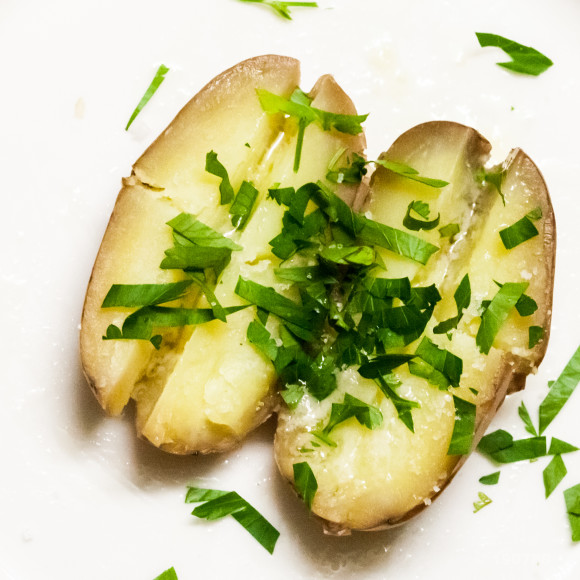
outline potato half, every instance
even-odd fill
[[[275,371],[246,340],[246,329],[254,314],[248,309],[229,316],[227,324],[217,320],[200,326],[161,330],[162,344],[158,351],[146,340],[101,340],[110,324],[120,326],[130,310],[100,307],[112,284],[167,283],[187,278],[182,270],[162,270],[159,266],[165,251],[174,244],[168,221],[184,211],[195,215],[202,222],[237,242],[243,249],[232,253],[232,260],[222,273],[214,293],[225,307],[243,303],[233,292],[240,274],[284,292],[285,286],[274,281],[273,268],[281,261],[272,254],[269,241],[280,232],[283,209],[266,195],[275,182],[298,186],[321,177],[339,149],[344,156],[364,150],[364,137],[323,130],[313,123],[306,130],[299,172],[293,171],[297,124],[280,114],[270,115],[263,111],[255,90],[263,89],[288,98],[299,85],[299,61],[279,56],[261,56],[241,63],[212,80],[187,105],[134,165],[131,177],[125,179],[95,263],[84,306],[81,331],[81,357],[86,376],[104,410],[113,415],[120,414],[131,398],[137,403],[137,431],[156,446],[178,454],[224,450],[236,444],[271,414],[277,400]],[[252,182],[259,192],[251,218],[243,232],[233,230],[227,205],[219,205],[219,179],[205,171],[206,154],[213,150],[227,169],[235,191],[244,180]],[[356,114],[353,104],[330,76],[323,76],[309,94],[315,107],[337,113]],[[200,294],[193,293],[171,305],[208,308],[208,304]],[[353,204],[359,187],[355,184],[339,188],[344,199]]]
[[[406,364],[392,371],[400,383],[396,394],[421,405],[412,411],[414,434],[399,418],[393,404],[370,379],[363,378],[353,366],[338,373],[338,389],[321,402],[306,393],[294,411],[282,406],[275,441],[276,460],[283,476],[293,483],[293,464],[308,462],[318,484],[311,511],[324,520],[326,532],[337,534],[386,528],[403,522],[429,505],[453,477],[467,456],[447,454],[455,423],[454,395],[476,406],[474,447],[508,392],[523,388],[527,374],[534,372],[545,354],[550,329],[555,252],[555,222],[547,188],[535,164],[520,150],[514,150],[501,168],[504,176],[501,185],[505,206],[496,188],[482,181],[481,172],[489,156],[490,144],[474,130],[448,121],[422,124],[403,134],[381,158],[410,165],[422,175],[442,179],[450,183],[440,191],[378,167],[372,178],[370,208],[373,219],[400,229],[409,204],[416,199],[428,202],[433,216],[440,214],[441,224],[458,223],[460,232],[450,238],[442,238],[436,228],[417,235],[441,247],[425,266],[383,251],[387,278],[409,277],[414,286],[436,285],[442,297],[423,335],[462,359],[463,371],[459,387],[441,390],[410,372]],[[491,300],[498,290],[496,282],[529,282],[525,293],[536,301],[539,309],[524,318],[513,308],[494,340],[489,354],[482,354],[476,343],[483,300]],[[384,419],[381,426],[372,430],[363,426],[353,417],[337,425],[331,433],[336,446],[324,445],[311,433],[328,423],[333,403],[341,403],[347,393],[381,410]],[[534,222],[539,234],[507,251],[498,232],[539,207],[542,217]],[[458,326],[450,335],[433,333],[433,326],[458,314],[453,295],[464,275],[469,273],[472,300]],[[534,348],[528,348],[528,327],[541,326],[545,336]],[[414,342],[401,352],[414,352],[418,343]]]

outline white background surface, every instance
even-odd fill
[[[92,264],[123,176],[129,175],[131,164],[190,98],[217,73],[245,58],[266,53],[286,54],[303,60],[303,88],[308,90],[320,73],[333,73],[363,113],[371,112],[366,124],[370,159],[386,149],[398,134],[415,124],[432,119],[449,119],[474,126],[492,142],[497,162],[514,146],[521,146],[541,168],[551,192],[559,229],[552,340],[544,363],[523,396],[534,419],[548,380],[557,376],[580,342],[578,287],[580,149],[577,137],[580,127],[580,5],[577,0],[444,1],[320,0],[320,9],[295,9],[292,23],[264,8],[231,0],[1,1],[0,6],[0,58],[2,74],[0,97],[0,153],[2,209],[0,219],[2,324],[0,358],[0,576],[1,580],[76,579],[149,580],[174,565],[181,580],[216,578],[381,578],[414,579],[471,578],[577,579],[580,575],[580,545],[572,545],[562,491],[580,481],[580,454],[564,457],[570,473],[551,497],[545,501],[541,473],[548,460],[503,467],[499,486],[484,488],[477,478],[496,470],[484,457],[474,455],[441,498],[418,518],[395,531],[328,539],[277,475],[271,452],[272,422],[261,429],[242,448],[221,457],[170,457],[135,439],[130,418],[105,419],[81,375],[77,343],[82,301]],[[195,520],[183,501],[186,484],[191,483],[236,490],[256,506],[282,533],[272,557],[232,519],[211,523]],[[506,58],[498,49],[480,49],[474,32],[496,32],[546,53],[556,64],[538,79],[514,74],[493,64]],[[580,446],[580,395],[576,394],[547,432]],[[161,62],[171,69],[157,93],[126,134],[125,124]],[[492,426],[525,436],[516,409],[523,395],[516,395],[505,404]],[[480,489],[494,502],[476,515],[471,509]]]

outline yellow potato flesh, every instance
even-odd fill
[[[402,383],[397,392],[401,397],[421,403],[420,409],[413,409],[414,434],[398,418],[394,407],[373,381],[362,378],[353,368],[338,373],[338,389],[321,403],[307,393],[294,412],[285,408],[280,412],[275,447],[278,466],[286,479],[293,481],[293,464],[307,461],[319,483],[311,511],[325,520],[329,531],[340,534],[352,529],[369,529],[396,524],[430,503],[452,477],[462,457],[446,455],[454,427],[455,409],[452,394],[477,405],[476,430],[485,426],[505,395],[506,381],[516,369],[527,374],[537,358],[541,359],[542,346],[529,350],[527,328],[533,324],[549,328],[553,253],[550,237],[553,232],[553,216],[541,175],[522,153],[513,160],[504,183],[506,207],[494,190],[475,186],[474,174],[485,160],[490,146],[473,130],[451,124],[425,125],[404,135],[385,155],[387,159],[408,163],[423,175],[447,180],[451,184],[439,192],[378,169],[372,184],[371,217],[400,229],[409,202],[420,199],[429,202],[433,217],[441,212],[441,225],[458,222],[462,230],[454,242],[440,240],[437,230],[418,234],[442,247],[425,268],[385,251],[386,277],[409,276],[413,285],[427,286],[435,282],[443,296],[425,333],[432,341],[464,360],[460,387],[445,392],[410,374],[405,364],[393,372]],[[527,271],[537,278],[526,292],[538,301],[539,309],[533,316],[524,318],[512,311],[488,356],[480,353],[475,340],[480,321],[478,307],[482,299],[491,299],[498,289],[492,281],[519,282],[527,278]],[[341,403],[347,393],[381,409],[384,424],[374,430],[363,427],[353,418],[338,425],[330,434],[337,447],[325,446],[310,433],[328,424],[332,402]],[[504,249],[497,230],[513,223],[539,204],[544,209],[544,218],[537,223],[540,235],[509,251]],[[465,272],[470,274],[473,303],[450,340],[444,335],[432,335],[433,325],[458,313],[452,296]],[[405,351],[414,352],[417,344],[413,342]]]

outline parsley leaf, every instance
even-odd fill
[[[525,430],[533,436],[535,437],[539,436],[535,428],[531,419],[528,411],[523,401],[522,402],[518,409],[518,413],[525,425]]]
[[[463,315],[463,311],[468,308],[471,301],[471,288],[468,273],[463,278],[455,292],[454,297],[458,312],[457,316],[443,321],[435,326],[433,330],[434,334],[446,334],[457,327]]]
[[[421,342],[414,355],[418,357],[431,368],[427,368],[419,364],[414,360],[409,363],[409,369],[412,374],[425,378],[435,385],[441,388],[446,388],[450,385],[454,387],[459,387],[460,379],[463,369],[463,360],[447,350],[440,348],[427,337],[423,337]]]
[[[295,487],[297,492],[307,506],[309,510],[311,510],[314,497],[318,488],[318,485],[316,479],[312,470],[307,462],[302,462],[293,464],[293,470]]]
[[[442,227],[438,230],[441,238],[447,237],[452,238],[461,231],[458,223],[452,223]]]
[[[580,540],[580,484],[578,484],[564,491],[564,497],[572,534],[572,541],[576,542]]]
[[[174,567],[169,568],[171,569],[166,570],[154,579],[155,580],[178,580],[177,574],[176,573]]]
[[[494,339],[513,308],[524,293],[529,283],[505,283],[494,297],[482,316],[481,323],[476,336],[476,343],[482,353],[488,354],[493,344]]]
[[[474,508],[473,513],[476,513],[488,505],[492,503],[492,501],[487,495],[482,492],[478,492],[479,501],[473,503]]]
[[[255,202],[258,196],[258,190],[249,182],[243,181],[237,194],[230,208],[231,222],[234,227],[239,230],[243,230],[251,214]]]
[[[505,248],[509,250],[540,234],[537,229],[530,219],[526,215],[523,218],[511,225],[499,231],[499,234]]]
[[[222,179],[219,186],[220,196],[220,205],[224,205],[232,202],[234,198],[234,191],[229,179],[228,173],[226,169],[218,159],[218,155],[212,150],[206,154],[206,158],[205,171]]]
[[[553,437],[551,440],[550,447],[548,453],[550,455],[559,455],[576,451],[578,450],[578,447],[572,445],[557,438]]]
[[[484,485],[494,485],[498,483],[499,481],[500,475],[500,471],[497,471],[493,473],[485,476],[482,476],[478,481]]]
[[[442,180],[424,177],[420,176],[417,170],[403,163],[399,162],[384,160],[377,160],[372,162],[385,168],[402,177],[415,181],[434,188],[442,188],[448,185],[450,183]]]
[[[346,167],[335,169],[332,162],[326,175],[327,180],[333,183],[342,184],[340,183],[355,184],[360,183],[367,172],[365,165],[367,164],[366,160],[361,156],[356,153],[353,153],[352,162]],[[339,151],[340,155],[338,157],[345,151]]]
[[[212,521],[230,515],[248,531],[270,554],[272,554],[280,533],[253,507],[237,493],[193,487],[189,487],[186,497],[186,503],[194,503],[205,502],[194,509],[191,515]]]
[[[479,443],[477,449],[494,460],[499,463],[509,463],[542,457],[546,455],[546,437],[534,437],[525,439],[515,440],[508,432],[501,430],[497,430],[483,437]]]
[[[450,455],[465,455],[470,453],[473,441],[475,427],[476,405],[453,395],[455,410],[455,419],[453,431],[447,454]]]
[[[555,455],[543,471],[543,479],[545,490],[545,497],[548,498],[565,476],[567,474],[567,470],[563,461],[561,455]]]
[[[501,36],[489,33],[476,33],[477,38],[481,47],[497,47],[504,51],[512,60],[507,62],[495,63],[509,70],[525,74],[536,76],[544,72],[553,65],[553,62],[547,57],[535,49],[530,47],[525,46]]]
[[[342,403],[332,403],[331,413],[328,424],[324,428],[322,432],[327,436],[339,424],[353,417],[362,425],[372,430],[380,426],[383,421],[383,416],[379,409],[368,404],[346,393]]]
[[[540,405],[539,412],[539,432],[541,435],[560,411],[573,392],[580,381],[580,346],[570,360],[559,377],[552,386],[548,394]]]
[[[160,65],[154,77],[146,91],[137,106],[134,110],[125,128],[126,132],[127,131],[135,119],[151,98],[155,93],[165,78],[166,73],[170,71],[165,65]]]
[[[174,283],[160,284],[113,284],[107,294],[100,308],[131,307],[151,306],[173,301],[182,297],[191,284],[192,280],[185,280]]]
[[[404,399],[393,389],[401,384],[393,375],[387,375],[385,376],[379,376],[374,379],[385,396],[391,400],[397,412],[398,417],[409,430],[414,433],[414,424],[411,411],[414,408],[420,408],[420,404],[415,401]]]
[[[242,2],[247,2],[263,4],[263,5],[271,7],[275,12],[283,18],[288,20],[292,20],[291,14],[289,8],[292,7],[319,7],[316,2],[283,1],[275,0],[239,0]]]
[[[205,224],[199,220],[194,215],[186,213],[181,213],[166,224],[188,241],[197,246],[216,248],[225,248],[234,251],[242,250],[242,247]],[[179,243],[183,244],[184,240],[179,239]]]
[[[434,229],[439,225],[440,219],[440,213],[434,220],[428,220],[429,212],[429,206],[427,203],[420,201],[412,201],[408,206],[406,214],[403,220],[403,225],[408,229],[414,231],[424,230],[427,231]],[[413,211],[425,218],[424,220],[417,219],[410,214]]]
[[[539,326],[529,326],[529,337],[528,348],[532,349],[543,339],[544,335],[544,331],[543,327]]]
[[[209,268],[220,271],[229,260],[231,256],[231,249],[224,247],[217,248],[193,245],[177,245],[165,251],[166,256],[160,264],[160,268],[165,269],[180,269],[188,271],[200,271]]]

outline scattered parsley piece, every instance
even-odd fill
[[[400,382],[392,375],[378,376],[375,381],[385,396],[390,399],[394,406],[400,419],[410,431],[414,433],[414,424],[411,412],[413,408],[420,408],[420,404],[415,401],[405,399],[401,397],[395,392],[394,387],[400,386]]]
[[[385,168],[400,176],[423,184],[435,188],[442,188],[448,185],[448,182],[442,180],[425,177],[420,176],[417,170],[403,163],[385,160],[377,160],[372,162]]]
[[[239,230],[243,230],[251,214],[255,202],[258,196],[258,190],[249,182],[243,181],[233,203],[230,208],[231,222],[234,227]]]
[[[412,201],[408,206],[406,214],[403,220],[403,225],[408,229],[414,231],[424,230],[427,231],[434,229],[439,225],[440,219],[440,214],[438,214],[436,218],[432,220],[428,220],[429,212],[429,206],[427,203],[420,201]],[[414,212],[424,218],[424,220],[418,219],[412,216],[410,212]]]
[[[126,126],[125,130],[127,131],[135,119],[151,98],[155,93],[165,78],[165,76],[169,69],[163,65],[160,65],[154,77],[142,98],[133,112]]]
[[[160,265],[160,269],[180,269],[188,271],[202,271],[209,268],[213,268],[216,272],[222,270],[224,265],[228,263],[231,256],[231,249],[223,247],[218,248],[193,245],[177,245],[165,251],[165,257]]]
[[[559,455],[576,451],[578,450],[578,447],[563,441],[557,438],[553,437],[551,440],[550,447],[548,453],[550,455]]]
[[[166,570],[154,579],[155,580],[178,580],[178,578],[174,568],[172,566],[170,569]]]
[[[497,47],[504,51],[512,60],[507,62],[496,63],[497,65],[512,71],[530,75],[537,76],[545,71],[553,65],[553,62],[547,57],[535,49],[530,47],[525,46],[501,36],[489,33],[476,33],[477,38],[481,47]]]
[[[401,354],[387,354],[377,356],[370,361],[360,366],[358,371],[361,376],[365,378],[374,379],[390,374],[394,369],[412,360],[417,355]]]
[[[229,179],[228,172],[218,159],[218,155],[212,150],[206,154],[206,158],[205,171],[221,179],[221,182],[219,186],[220,196],[220,205],[224,205],[232,202],[234,198],[234,191]]]
[[[482,353],[488,354],[493,344],[494,339],[513,308],[524,293],[528,286],[528,283],[505,283],[494,297],[482,316],[481,324],[476,337],[476,343]]]
[[[518,409],[518,413],[525,425],[525,430],[533,436],[535,437],[539,436],[534,426],[528,411],[523,401],[522,402]]]
[[[329,421],[322,431],[324,435],[328,436],[333,429],[341,423],[353,417],[363,426],[371,430],[373,430],[381,425],[383,421],[383,416],[379,409],[368,404],[346,393],[342,403],[333,403],[332,406]]]
[[[500,236],[504,246],[508,250],[513,249],[513,248],[540,234],[537,229],[530,219],[526,216],[525,216],[510,226],[499,231]]]
[[[116,284],[112,285],[103,302],[101,308],[137,307],[158,305],[172,301],[181,298],[192,283],[192,280],[184,280],[175,283],[159,284]]]
[[[460,232],[459,224],[455,223],[451,223],[438,229],[440,236],[442,238],[448,237],[451,238]]]
[[[551,387],[548,394],[541,404],[539,410],[539,432],[541,435],[560,411],[573,392],[580,381],[580,346],[570,360],[559,377]]]
[[[146,306],[129,315],[125,320],[121,329],[113,325],[109,325],[103,340],[149,340],[157,350],[161,343],[161,335],[152,336],[153,328],[167,327],[177,327],[202,324],[217,319],[212,309],[197,309],[173,308],[158,306]],[[245,307],[236,306],[223,309],[225,316],[235,313]]]
[[[499,463],[509,463],[539,458],[546,455],[546,437],[534,437],[525,439],[515,440],[510,434],[503,430],[497,430],[483,437],[479,443],[477,449],[494,460]]]
[[[312,470],[307,462],[293,464],[294,480],[296,491],[303,500],[310,511],[311,509],[313,500],[317,490],[318,486],[316,479]]]
[[[237,493],[193,487],[188,487],[185,503],[196,503],[205,502],[194,509],[191,515],[212,521],[230,515],[237,521],[272,555],[280,533],[252,506]]]
[[[505,178],[506,172],[505,168],[500,170],[495,172],[487,172],[483,171],[480,175],[481,180],[489,183],[494,186],[500,196],[501,199],[504,206],[506,206],[505,197],[502,191],[502,186]]]
[[[485,476],[482,476],[479,480],[480,483],[484,485],[494,485],[498,483],[499,481],[500,475],[500,471],[497,471],[493,473]]]
[[[463,369],[463,363],[461,358],[446,350],[440,348],[427,337],[424,337],[416,350],[415,355],[434,370],[438,376],[433,384],[441,387],[443,382],[445,388],[450,385],[454,387],[459,387],[460,379]],[[416,363],[416,361],[411,361],[409,365],[410,372],[418,376],[422,376],[432,382],[432,370],[429,377],[424,376],[425,369]]]
[[[292,20],[291,14],[289,8],[292,7],[318,7],[317,2],[302,2],[290,1],[268,0],[240,0],[241,2],[256,3],[271,7],[275,12],[283,18],[288,20]]]
[[[564,497],[572,534],[572,541],[576,542],[580,540],[580,484],[578,484],[564,491]]]
[[[465,455],[470,453],[473,441],[475,427],[476,405],[455,396],[453,396],[455,407],[455,420],[453,432],[447,453],[449,455]]]
[[[324,131],[336,130],[340,132],[352,135],[358,135],[363,131],[361,124],[369,115],[357,115],[335,114],[312,107],[310,98],[300,89],[296,89],[289,99],[269,92],[263,89],[256,89],[263,110],[269,114],[283,113],[296,119],[298,124],[297,144],[294,163],[294,172],[297,172],[299,168],[304,132],[307,126],[315,121]]]
[[[295,410],[300,402],[304,395],[304,388],[299,385],[290,385],[285,389],[280,392],[280,393],[290,410]]]
[[[460,283],[454,294],[454,298],[457,308],[457,316],[441,322],[435,326],[433,330],[434,334],[445,334],[454,329],[456,329],[463,315],[463,311],[468,308],[471,301],[471,288],[468,274],[466,274]]]
[[[326,177],[329,182],[340,184],[344,183],[351,184],[355,184],[360,183],[367,172],[366,166],[367,162],[364,158],[356,153],[353,153],[352,162],[346,167],[335,169],[336,160],[331,161]],[[337,159],[345,152],[344,148],[337,153]]]
[[[166,223],[180,236],[175,241],[177,245],[184,245],[188,241],[197,246],[216,248],[225,248],[234,251],[241,251],[242,247],[205,224],[196,218],[193,214],[182,213]]]
[[[485,493],[481,492],[478,493],[479,499],[480,500],[473,503],[474,508],[473,513],[477,513],[479,511],[483,508],[492,503],[492,501]]]
[[[563,461],[561,455],[555,455],[547,466],[543,471],[543,479],[545,490],[545,496],[547,499],[560,483],[567,473],[567,470]]]

